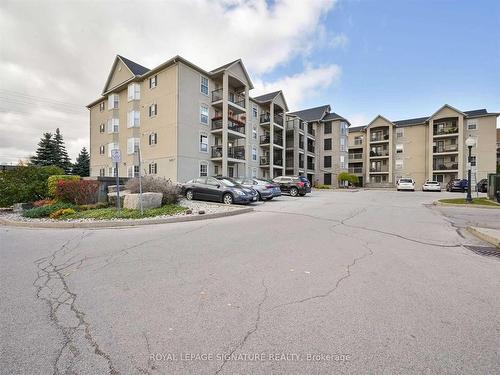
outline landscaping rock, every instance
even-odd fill
[[[206,213],[205,212],[204,210],[200,210],[199,209],[198,214],[202,215]]]
[[[12,211],[16,213],[19,213],[29,209],[33,208],[33,204],[31,203],[17,203],[13,205],[13,207]]]
[[[161,207],[162,200],[163,194],[161,193],[156,193],[148,192],[142,194],[142,204],[144,209],[155,208]],[[140,194],[126,194],[124,201],[124,208],[133,209],[140,209]]]
[[[108,200],[110,206],[116,206],[116,196],[117,196],[116,192],[112,192],[114,193],[109,193],[107,194]],[[123,207],[124,201],[126,194],[123,193],[125,192],[120,192],[120,207]]]

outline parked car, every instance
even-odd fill
[[[398,191],[402,190],[406,190],[415,191],[415,181],[411,178],[401,178],[397,181],[396,186]]]
[[[273,181],[279,185],[281,192],[290,194],[291,196],[296,197],[297,195],[304,196],[311,191],[311,187],[309,182],[306,177],[307,182],[303,181],[300,177],[288,176],[281,176],[273,179]]]
[[[486,179],[481,179],[477,184],[477,190],[478,192],[482,192],[487,193],[488,184],[488,180]]]
[[[441,186],[440,182],[436,181],[428,180],[423,184],[422,189],[422,191],[437,191],[441,192]]]
[[[183,191],[186,199],[190,200],[195,199],[222,202],[226,204],[241,203],[247,204],[258,200],[257,192],[253,189],[244,187],[231,178],[218,176],[216,177],[199,177],[187,182],[183,186]]]
[[[244,178],[235,180],[241,184],[241,185],[247,188],[251,188],[257,191],[259,201],[260,200],[270,200],[276,197],[281,196],[281,191],[278,184],[273,183],[272,181],[256,178]]]
[[[468,188],[468,180],[466,179],[452,179],[447,183],[446,190],[450,192],[457,191],[465,192]]]

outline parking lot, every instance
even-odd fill
[[[244,374],[475,373],[491,374],[497,372],[500,328],[498,289],[500,270],[500,258],[477,255],[466,246],[488,246],[462,230],[468,221],[498,220],[496,210],[478,209],[448,216],[444,210],[431,204],[437,198],[460,197],[461,193],[374,191],[314,191],[304,197],[283,196],[268,202],[252,203],[254,213],[203,221],[101,230],[0,228],[1,256],[1,373],[156,374]]]

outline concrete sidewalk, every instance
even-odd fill
[[[498,229],[483,228],[477,227],[468,226],[467,229],[470,233],[474,234],[474,235],[482,240],[487,242],[497,247],[498,248],[500,248],[500,230]]]

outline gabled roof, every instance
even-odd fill
[[[381,115],[377,115],[368,125],[365,126],[368,127],[373,123],[379,118],[380,118],[392,124],[394,123],[385,117]]]
[[[150,69],[145,67],[130,60],[120,55],[117,55],[130,70],[134,75],[139,76],[137,75],[142,75],[149,71]]]
[[[354,127],[350,127],[349,129],[349,132],[356,132],[361,131],[365,129],[365,126],[358,126]]]
[[[241,61],[241,59],[237,59],[229,63],[223,65],[210,71],[210,73],[216,73],[220,71],[224,70],[236,63],[236,62]]]
[[[229,69],[232,66],[236,64],[240,64],[246,79],[249,85],[249,89],[253,89],[254,87],[249,75],[241,59],[238,59],[231,62],[221,66],[209,72],[209,74],[213,75],[225,70]]]
[[[350,123],[348,120],[334,112],[330,112],[332,113],[328,113],[323,117],[322,121],[330,121],[339,120],[347,122],[347,123],[350,127]]]
[[[465,116],[465,113],[447,104],[446,104],[441,107],[434,113],[430,116],[429,116],[427,120],[429,120],[435,116],[438,113],[445,108],[448,108],[461,114]]]
[[[253,98],[255,101],[263,103],[268,102],[272,100],[277,96],[278,96],[281,91],[280,89],[279,91],[277,91],[261,95]]]
[[[418,117],[420,118],[416,118],[401,120],[396,121],[392,122],[398,127],[402,127],[419,124],[425,123],[428,118],[429,117]]]
[[[290,114],[296,116],[307,122],[314,121],[318,121],[322,120],[326,113],[329,113],[330,109],[330,105],[324,105],[322,106],[321,106],[293,112]]]
[[[486,109],[476,109],[478,110],[464,111],[464,113],[468,116],[480,116],[487,115],[488,113]]]

